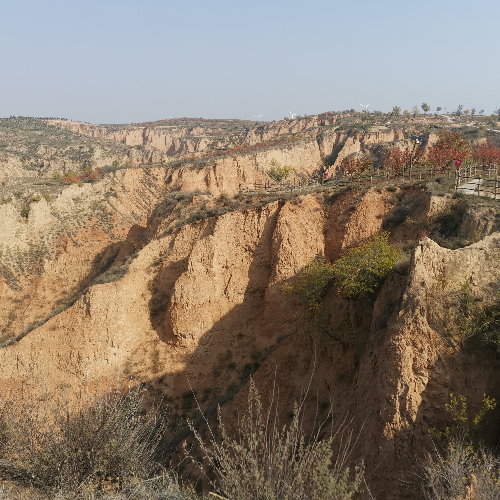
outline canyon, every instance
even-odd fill
[[[461,349],[447,337],[449,299],[467,282],[474,295],[487,302],[496,291],[500,252],[500,214],[494,202],[479,204],[440,188],[440,182],[396,184],[387,182],[367,188],[354,185],[342,190],[317,184],[276,194],[246,188],[267,182],[270,161],[293,166],[292,180],[312,179],[326,159],[333,171],[352,153],[375,153],[384,145],[410,145],[409,128],[380,128],[355,133],[337,128],[341,119],[332,113],[264,125],[249,122],[159,123],[108,126],[58,120],[43,122],[52,135],[63,129],[76,141],[103,141],[100,153],[93,152],[94,167],[105,169],[105,177],[93,183],[51,184],[50,175],[69,168],[62,159],[45,164],[43,173],[25,169],[18,153],[1,151],[0,230],[0,387],[15,386],[27,382],[50,393],[80,387],[91,379],[112,385],[122,378],[132,385],[143,384],[151,394],[162,394],[171,408],[171,453],[188,437],[187,419],[197,420],[200,408],[213,418],[218,403],[226,420],[233,423],[245,408],[250,376],[265,400],[275,387],[279,391],[280,417],[285,423],[295,402],[304,398],[307,431],[330,412],[333,426],[347,419],[356,441],[348,461],[353,464],[365,463],[367,485],[378,500],[422,499],[418,464],[433,447],[429,429],[444,430],[448,419],[445,406],[451,393],[463,395],[474,409],[480,407],[484,394],[500,399],[499,357]],[[313,322],[297,299],[283,293],[283,284],[292,283],[308,264],[319,258],[333,263],[348,250],[382,231],[390,232],[389,241],[405,255],[405,261],[394,269],[375,293],[354,301],[332,286],[321,303],[321,329]],[[452,213],[457,221],[452,235],[469,243],[457,249],[441,247],[431,233],[440,216]],[[499,436],[493,422],[487,432],[494,443]],[[434,144],[437,134],[427,131],[424,144]],[[35,154],[54,156],[40,145]],[[194,393],[201,408],[191,402]],[[19,213],[28,204],[28,214]],[[50,188],[52,196],[41,196]]]

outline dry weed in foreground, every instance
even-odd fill
[[[138,482],[149,477],[160,468],[155,459],[158,442],[164,434],[164,419],[157,406],[148,410],[144,409],[144,393],[140,387],[123,394],[118,388],[108,393],[83,391],[74,402],[64,395],[36,397],[34,391],[23,387],[21,397],[10,395],[2,400],[0,411],[0,468],[12,478],[38,488],[46,488],[68,492],[88,491],[100,488],[105,481],[112,479],[121,489],[132,480]]]
[[[182,485],[176,476],[171,474],[166,474],[155,478],[139,482],[135,485],[131,485],[117,492],[96,491],[89,488],[74,492],[54,491],[42,491],[39,489],[24,485],[0,485],[0,500],[200,500],[193,490]]]
[[[217,442],[212,434],[211,443],[205,443],[197,432],[193,429],[208,462],[214,469],[216,480],[212,485],[220,495],[231,500],[349,500],[360,488],[365,468],[361,465],[352,473],[346,465],[347,458],[350,450],[350,438],[343,443],[338,454],[334,453],[332,448],[335,435],[320,441],[320,430],[309,439],[305,438],[302,431],[303,415],[303,403],[296,406],[290,427],[279,428],[277,405],[271,404],[267,412],[263,411],[261,399],[253,381],[250,381],[247,411],[240,423],[235,437],[230,436],[222,421],[219,408],[219,418],[223,441]],[[203,472],[205,466],[199,464]]]
[[[423,465],[424,479],[424,496],[426,500],[500,500],[500,460],[489,451],[483,448],[476,451],[466,440],[455,440],[450,442],[445,452],[441,453],[436,449],[433,454],[428,455],[427,459]]]

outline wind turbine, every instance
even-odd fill
[[[259,121],[260,118],[264,113],[259,114],[261,115],[254,115]]]
[[[289,111],[290,115],[291,114],[293,120],[296,115],[297,117],[297,114],[294,114]]]
[[[364,105],[360,104],[361,107],[365,108],[365,111],[367,111],[367,109],[369,105],[370,104]]]

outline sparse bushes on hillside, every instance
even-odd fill
[[[455,291],[447,292],[443,310],[444,314],[443,321],[449,339],[458,346],[467,344],[482,348],[494,354],[500,344],[500,299],[498,295],[498,289],[487,301],[483,300],[474,293],[468,280],[464,280]]]
[[[353,498],[354,494],[359,491],[364,472],[362,466],[351,472],[345,463],[348,452],[344,445],[337,455],[333,450],[333,435],[321,440],[318,432],[308,439],[304,436],[302,428],[303,410],[302,405],[296,405],[290,426],[281,427],[277,421],[277,408],[271,403],[266,412],[263,407],[255,384],[251,380],[249,390],[247,411],[241,420],[235,435],[223,424],[219,410],[219,417],[222,439],[219,443],[215,438],[207,444],[195,430],[195,434],[206,457],[215,472],[216,480],[213,485],[220,494],[231,500],[347,500]]]
[[[428,430],[435,440],[435,446],[433,452],[428,455],[422,465],[424,480],[424,497],[428,500],[487,500],[500,499],[500,459],[487,449],[479,438],[479,433],[485,422],[486,417],[496,406],[496,401],[485,395],[481,408],[470,418],[465,396],[450,394],[450,403],[446,404],[446,409],[452,420],[452,426],[446,428],[445,432],[440,433],[433,429]]]
[[[489,450],[481,448],[475,452],[466,442],[458,441],[449,445],[446,452],[442,454],[436,451],[429,455],[423,466],[424,484],[423,491],[426,500],[500,500],[500,460]]]
[[[132,478],[140,480],[148,477],[160,467],[155,461],[155,455],[159,441],[164,432],[163,416],[156,407],[144,412],[144,394],[139,387],[124,395],[117,389],[109,394],[91,393],[87,387],[75,402],[61,396],[36,398],[24,388],[22,395],[3,401],[0,434],[3,443],[1,467],[30,485],[45,488],[55,488],[66,491],[77,491],[99,486],[109,478],[118,479],[119,484],[126,484]]]

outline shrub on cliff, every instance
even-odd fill
[[[449,500],[466,499],[489,500],[500,499],[500,460],[490,451],[483,448],[476,451],[471,448],[469,444],[463,441],[456,441],[449,444],[445,454],[441,454],[437,452],[429,456],[423,465],[424,477],[424,499],[429,500]]]
[[[435,441],[435,447],[433,453],[428,454],[422,465],[424,481],[424,497],[429,500],[447,500],[466,499],[487,500],[500,499],[500,459],[484,446],[484,442],[480,437],[480,433],[483,429],[487,417],[496,407],[496,400],[484,395],[483,405],[471,416],[465,396],[450,394],[450,401],[446,406],[447,413],[452,417],[452,425],[441,432],[431,428],[429,432]]]
[[[286,283],[281,287],[284,294],[290,296],[295,296],[306,308],[309,313],[314,313],[318,308],[320,304],[327,292],[334,275],[332,264],[322,259],[316,259],[306,266],[301,272],[295,282],[290,283]]]
[[[393,268],[395,264],[401,256],[401,252],[393,247],[388,243],[389,233],[384,232],[373,236],[362,243],[357,247],[348,250],[346,254],[340,258],[333,264],[332,273],[333,280],[343,294],[350,298],[355,298],[368,293],[374,292],[377,287]]]
[[[277,421],[277,407],[271,403],[267,411],[264,411],[259,394],[252,380],[249,389],[247,410],[240,422],[236,434],[229,432],[223,423],[219,412],[220,429],[223,437],[219,443],[215,438],[208,444],[194,431],[207,460],[215,471],[216,481],[212,483],[216,490],[226,498],[233,500],[276,500],[280,499],[295,500],[349,500],[359,491],[364,471],[363,465],[352,471],[344,464],[349,452],[344,443],[337,455],[333,450],[334,435],[321,440],[319,436],[321,429],[307,440],[302,433],[303,405],[296,405],[291,425],[280,427]],[[199,464],[203,471],[204,466]]]
[[[291,166],[286,165],[280,166],[282,165],[273,158],[271,161],[271,165],[270,169],[268,173],[275,181],[279,182],[287,179],[293,170]]]
[[[306,266],[293,282],[285,283],[281,288],[285,295],[294,296],[305,306],[307,311],[312,314],[316,312],[327,292],[329,287],[333,284],[337,285],[342,294],[349,298],[355,298],[368,293],[374,292],[377,287],[393,268],[402,255],[400,251],[394,248],[388,243],[389,233],[384,232],[373,236],[363,242],[358,246],[347,251],[348,252],[332,264],[322,259],[316,259]]]

